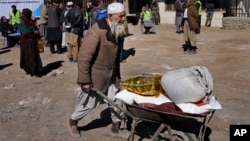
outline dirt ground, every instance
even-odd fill
[[[250,114],[248,111],[250,108],[250,65],[250,49],[249,30],[225,30],[213,27],[202,27],[201,34],[197,35],[197,45],[198,49],[197,54],[190,55],[183,53],[182,48],[183,41],[182,34],[176,34],[174,25],[165,24],[159,25],[155,28],[156,34],[144,35],[140,33],[139,26],[128,25],[131,36],[126,37],[125,44],[125,53],[127,56],[126,62],[121,64],[122,81],[126,79],[145,72],[150,72],[165,73],[170,70],[200,65],[208,68],[213,77],[214,83],[214,88],[213,93],[218,99],[222,106],[222,109],[216,111],[214,116],[208,126],[211,132],[208,136],[211,141],[229,141],[229,124],[249,124]],[[77,68],[77,63],[71,63],[67,60],[66,53],[62,54],[49,54],[49,48],[45,48],[45,53],[41,54],[45,75],[40,78],[27,76],[19,67],[19,47],[8,48],[4,48],[2,43],[3,39],[1,36],[0,51],[0,117],[0,141],[74,141],[78,140],[93,141],[123,141],[127,140],[126,138],[114,137],[110,135],[110,120],[108,114],[107,104],[102,104],[88,115],[88,116],[78,123],[82,130],[82,138],[76,139],[69,135],[67,126],[67,122],[73,110],[76,94],[79,89],[76,84]],[[136,134],[136,140],[146,140],[149,138],[140,139]],[[137,129],[139,135],[142,129]]]

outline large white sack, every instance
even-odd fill
[[[171,99],[171,100],[177,104],[181,103],[190,102],[197,102],[201,100],[206,96],[210,96],[212,92],[213,88],[213,79],[210,73],[206,67],[202,66],[195,66],[188,68],[184,68],[170,71],[163,75],[161,79],[161,86],[162,86],[164,90]]]

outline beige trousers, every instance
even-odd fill
[[[184,32],[183,37],[185,42],[189,41],[191,45],[192,46],[196,46],[196,33],[192,30],[190,30],[189,25],[187,20],[185,20],[184,25]]]
[[[87,114],[100,104],[103,100],[99,95],[92,91],[89,93],[85,93],[84,91],[80,91],[77,96],[76,101],[76,103],[74,111],[71,116],[71,119],[74,120],[79,120],[86,116]],[[118,122],[122,120],[123,117],[124,119],[124,113],[123,113],[117,108],[113,106],[109,105],[109,106],[111,109],[111,118],[113,122]],[[106,95],[111,99],[117,104],[121,106],[124,104],[119,100],[115,98],[115,94],[120,90],[116,88],[114,84],[110,84],[108,91]]]
[[[72,59],[76,61],[78,56],[78,51],[80,47],[81,43],[81,39],[80,36],[77,35],[73,33],[69,32],[67,32],[66,35],[66,41],[68,44],[68,58],[74,58]]]

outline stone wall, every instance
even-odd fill
[[[250,30],[250,18],[242,17],[226,17],[222,18],[222,25],[224,29],[231,29],[233,30],[246,29]]]

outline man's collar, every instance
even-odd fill
[[[106,18],[103,18],[103,19],[97,22],[98,23],[98,27],[102,29],[110,29],[110,26],[108,22],[107,23],[108,18],[106,21]]]

